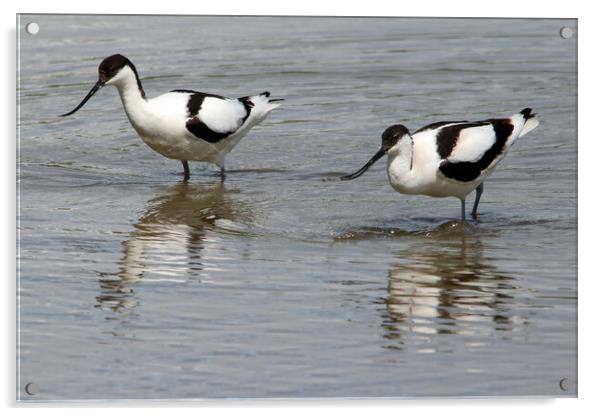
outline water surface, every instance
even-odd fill
[[[25,16],[19,24],[35,21],[42,27],[38,36],[20,35],[19,248],[19,396],[22,400],[281,397],[390,397],[519,395],[576,396],[576,41],[560,39],[559,29],[576,21],[549,20],[66,16]],[[107,87],[71,118],[56,117],[74,107],[96,80],[97,65],[103,57],[120,52],[135,62],[149,97],[181,87],[237,97],[267,90],[287,101],[260,126],[256,127],[226,159],[227,179],[222,184],[215,167],[193,162],[191,182],[181,183],[181,163],[159,157],[135,135],[115,91]],[[458,200],[399,195],[388,186],[383,161],[355,182],[339,182],[336,177],[357,169],[378,149],[380,134],[388,125],[401,122],[412,130],[441,119],[478,119],[512,114],[531,106],[539,115],[542,125],[519,141],[486,184],[478,223],[460,224]],[[27,383],[36,383],[38,393],[31,397],[22,390]],[[567,377],[567,391],[558,385]]]

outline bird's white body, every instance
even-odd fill
[[[527,120],[520,114],[516,114],[508,120],[513,126],[512,132],[506,140],[501,150],[474,180],[462,181],[445,176],[440,169],[442,162],[461,163],[474,163],[482,159],[485,154],[496,142],[496,133],[492,124],[470,127],[460,130],[455,144],[449,156],[442,158],[437,149],[438,145],[437,140],[438,134],[443,128],[454,125],[467,124],[464,122],[450,123],[431,129],[422,130],[412,135],[407,135],[387,152],[388,158],[387,172],[391,186],[399,193],[408,194],[419,194],[434,197],[455,197],[463,199],[485,180],[491,173],[499,161],[503,159],[516,139],[537,126],[538,122],[534,118]]]
[[[280,104],[271,102],[266,94],[248,97],[251,107],[248,116],[244,105],[237,99],[210,96],[204,97],[203,103],[197,114],[190,114],[188,108],[189,102],[195,91],[183,91],[171,92],[152,99],[146,99],[139,88],[136,75],[129,66],[125,67],[105,85],[114,85],[118,90],[126,113],[130,122],[143,141],[151,148],[165,157],[173,159],[211,162],[223,168],[225,155],[248,133],[251,128],[265,119],[270,112]],[[231,132],[228,136],[215,142],[210,142],[194,135],[187,127],[187,122],[193,117],[198,117],[211,130],[217,132]]]

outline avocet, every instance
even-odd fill
[[[180,160],[183,164],[185,181],[189,179],[190,173],[188,161],[202,161],[217,164],[224,176],[224,158],[249,131],[253,127],[265,119],[270,112],[280,105],[281,99],[270,99],[270,92],[264,92],[257,95],[241,97],[236,99],[190,90],[177,89],[152,99],[147,98],[136,69],[130,60],[123,55],[117,54],[105,58],[98,67],[99,79],[77,107],[63,116],[69,116],[77,111],[103,86],[112,85],[117,88],[127,115],[133,127],[145,143],[154,150],[167,158]]]
[[[465,199],[468,194],[476,189],[476,196],[471,215],[476,220],[478,206],[484,187],[483,183],[497,165],[506,155],[516,139],[523,136],[538,126],[539,122],[530,108],[526,108],[519,113],[507,118],[489,119],[475,122],[459,121],[443,121],[427,125],[411,134],[405,126],[399,124],[388,127],[382,134],[382,143],[380,148],[372,158],[360,169],[355,173],[341,177],[342,180],[350,180],[359,177],[384,155],[388,156],[387,174],[391,185],[397,192],[404,194],[417,194],[435,197],[458,197],[461,202],[461,218],[465,221]]]

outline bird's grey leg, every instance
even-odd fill
[[[471,214],[472,217],[475,221],[477,218],[477,208],[482,194],[484,189],[484,183],[482,182],[476,189],[476,195],[473,207]]]
[[[184,181],[188,181],[190,178],[190,172],[188,162],[187,160],[182,160],[182,162],[184,170],[183,175],[184,173]]]
[[[220,169],[220,173],[221,181],[224,182],[225,180],[225,169],[222,165]]]
[[[461,199],[461,213],[462,221],[464,221],[466,220],[465,215],[465,199]]]

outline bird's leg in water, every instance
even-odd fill
[[[182,160],[182,162],[184,170],[183,174],[184,176],[184,181],[188,181],[190,178],[190,172],[188,162],[187,160]]]
[[[475,221],[477,218],[477,208],[482,194],[484,189],[484,186],[483,181],[476,189],[476,195],[473,207],[471,214],[472,217]]]

